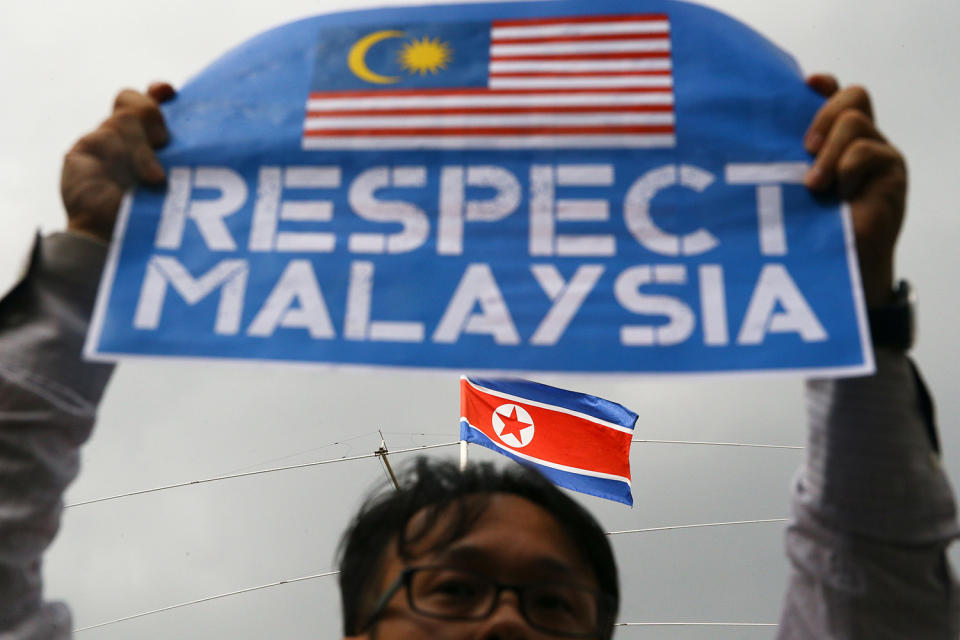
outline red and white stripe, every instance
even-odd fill
[[[308,100],[303,143],[304,149],[470,149],[623,147],[636,148],[666,148],[675,146],[675,139],[669,21],[665,15],[620,15],[503,20],[492,23],[488,87],[476,89],[423,89],[316,92]]]

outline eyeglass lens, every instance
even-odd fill
[[[411,572],[409,587],[410,604],[414,609],[431,616],[454,619],[481,619],[489,616],[495,607],[500,589],[496,582],[483,575],[452,568],[426,568],[420,567]],[[569,584],[531,584],[518,587],[521,611],[530,624],[547,631],[570,636],[583,636],[595,633],[598,625],[599,610],[597,593],[590,589]]]

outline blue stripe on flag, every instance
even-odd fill
[[[638,414],[619,404],[608,400],[590,395],[562,389],[518,378],[514,379],[504,378],[497,379],[475,378],[471,377],[467,379],[481,387],[522,398],[561,407],[616,424],[629,429],[633,429],[638,418]]]
[[[602,478],[565,471],[538,464],[514,454],[510,450],[497,446],[493,441],[480,431],[470,426],[466,420],[460,420],[460,438],[467,442],[479,445],[506,456],[523,465],[535,469],[556,485],[593,496],[623,503],[632,507],[633,501],[630,485],[624,481]]]

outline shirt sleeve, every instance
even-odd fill
[[[953,494],[940,462],[931,402],[919,374],[904,353],[877,349],[877,374],[867,377],[807,382],[809,430],[806,460],[794,483],[793,517],[786,536],[787,550],[793,569],[777,636],[782,640],[870,639],[955,640],[960,632],[960,591],[947,560],[946,548],[959,532]]]
[[[58,530],[64,489],[78,474],[79,448],[90,435],[97,406],[113,367],[82,361],[82,345],[95,297],[98,278],[105,259],[106,246],[94,240],[62,232],[37,241],[26,277],[0,303],[0,640],[57,640],[70,637],[71,619],[65,604],[42,602],[41,557]]]

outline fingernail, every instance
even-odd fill
[[[823,135],[816,131],[810,131],[806,137],[804,143],[806,150],[811,153],[816,153],[819,149],[823,141]]]
[[[819,167],[815,166],[808,171],[805,177],[805,185],[809,188],[819,188],[824,179],[824,172]]]
[[[164,180],[165,176],[165,171],[162,165],[156,161],[152,161],[148,166],[149,175],[149,179],[153,181],[160,181]]]

